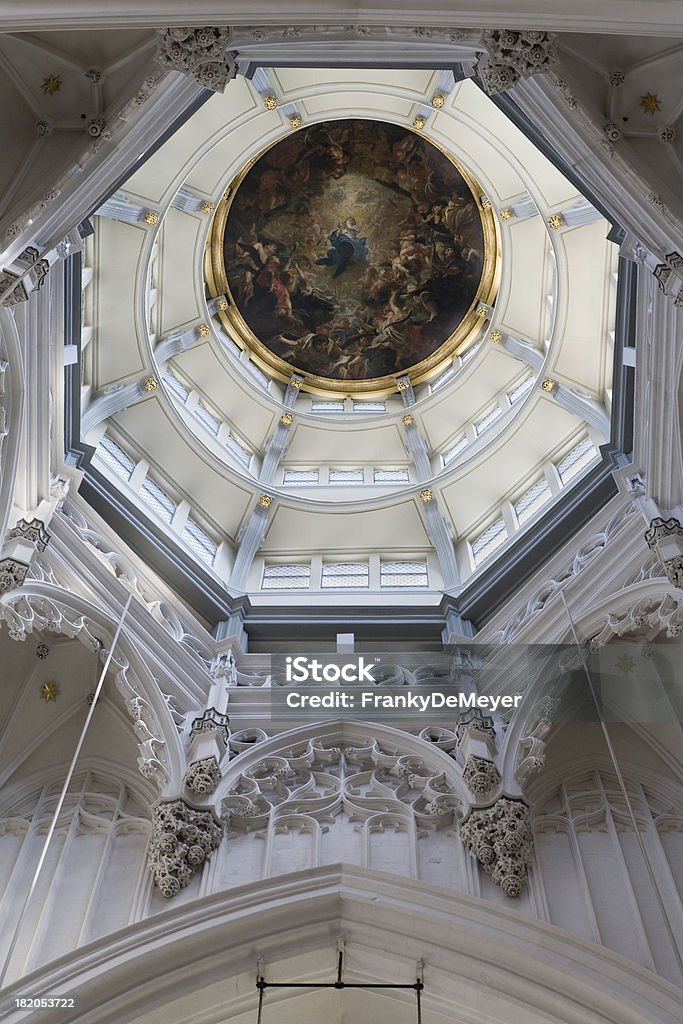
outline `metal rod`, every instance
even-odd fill
[[[683,973],[683,960],[662,897],[637,821],[606,722],[603,715],[602,704],[598,698],[587,662],[584,649],[580,642],[563,590],[560,594],[585,674],[607,748],[627,810],[655,895],[672,946],[675,959],[679,968]]]
[[[256,986],[261,990],[268,988],[323,988],[336,989],[340,988],[369,989],[401,989],[406,990],[421,991],[424,986],[419,982],[411,984],[367,983],[353,983],[341,982],[319,983],[284,983],[266,982],[260,979]]]
[[[422,1024],[421,997],[423,986],[422,982],[418,982],[416,986],[417,1013],[417,1024]]]
[[[258,1007],[257,1024],[262,1024],[262,1013],[265,984],[262,977],[261,977],[257,983],[257,987],[259,988],[259,996]]]
[[[75,750],[71,760],[43,846],[41,854],[30,886],[20,911],[12,940],[10,944],[0,978],[0,988],[4,982],[17,942],[24,915],[37,886],[46,858],[49,845],[55,830],[80,753],[113,655],[133,594],[130,593],[124,607],[119,621],[87,715]]]

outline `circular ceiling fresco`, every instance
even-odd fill
[[[371,390],[393,383],[395,375],[409,372],[416,378],[430,373],[471,338],[481,323],[474,312],[478,300],[491,302],[496,274],[496,236],[492,212],[481,208],[481,191],[471,175],[425,137],[395,124],[357,119],[323,122],[289,135],[269,148],[239,174],[218,210],[211,239],[210,290],[230,299],[223,317],[232,334],[275,374],[284,380],[297,370],[314,386],[348,391]]]

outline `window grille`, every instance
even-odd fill
[[[380,587],[428,587],[428,582],[427,562],[382,562],[380,566]]]
[[[319,480],[319,470],[284,470],[283,484],[318,484]]]
[[[170,523],[177,506],[173,501],[153,479],[147,477],[143,482],[141,486],[140,492],[143,499],[158,516],[168,523]]]
[[[217,435],[221,425],[221,423],[200,401],[194,409],[195,416],[210,433],[215,436]]]
[[[364,474],[362,470],[330,470],[329,475],[329,483],[334,485],[353,484],[364,484]]]
[[[511,404],[514,404],[524,398],[533,387],[536,379],[533,374],[528,376],[521,381],[507,394]]]
[[[248,469],[250,465],[252,456],[250,452],[237,440],[231,432],[225,439],[224,443],[227,448],[237,460]]]
[[[97,450],[100,457],[105,464],[118,476],[125,481],[129,481],[136,464],[117,443],[105,434],[100,441]]]
[[[336,588],[352,589],[365,588],[369,587],[369,563],[331,563],[323,565],[321,585],[323,589]]]
[[[240,358],[242,350],[232,339],[223,332],[219,331],[219,337],[224,347],[227,349],[238,359]]]
[[[386,411],[386,407],[385,403],[379,402],[374,402],[365,401],[361,402],[353,402],[353,411],[361,413],[373,413],[384,412]]]
[[[551,499],[551,492],[550,487],[546,479],[542,478],[532,485],[522,496],[516,503],[514,507],[518,522],[521,525],[529,519],[542,507]]]
[[[478,566],[485,560],[499,547],[504,543],[507,538],[507,531],[504,521],[501,517],[480,534],[471,544],[475,564]]]
[[[448,465],[467,447],[468,443],[467,437],[463,435],[455,444],[444,453],[442,455],[442,462],[444,467]]]
[[[557,469],[563,486],[576,476],[597,457],[598,453],[595,447],[590,439],[586,438],[572,449],[557,465]]]
[[[194,553],[203,561],[208,565],[212,565],[217,551],[217,545],[206,533],[201,527],[193,521],[188,519],[182,533],[183,539]]]
[[[185,403],[190,394],[189,390],[175,374],[171,370],[166,370],[163,374],[163,379],[171,392],[180,402]]]
[[[464,352],[460,358],[463,365],[477,352],[479,348],[481,343],[477,343],[469,348]]]
[[[385,484],[397,484],[410,482],[410,475],[408,470],[400,469],[394,469],[390,470],[384,469],[374,469],[374,483]]]
[[[474,425],[477,435],[480,435],[502,416],[502,408],[498,405],[492,409],[480,420]]]
[[[308,589],[310,585],[311,565],[265,565],[262,582],[262,589],[282,590],[287,589]]]
[[[343,401],[336,402],[334,401],[314,401],[311,402],[311,412],[344,412],[345,406]]]
[[[250,360],[247,360],[246,365],[249,371],[265,390],[270,390],[270,379],[262,372],[258,366]]]
[[[446,370],[435,379],[430,385],[430,393],[433,393],[455,376],[456,370],[454,366],[449,366]]]

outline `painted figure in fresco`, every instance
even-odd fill
[[[315,259],[315,265],[335,267],[333,277],[339,277],[347,268],[352,263],[358,264],[366,262],[368,255],[367,241],[366,237],[359,237],[359,227],[354,217],[348,217],[344,223],[330,233],[328,238],[331,245],[325,257]]]
[[[477,203],[456,166],[427,140],[396,125],[347,119],[323,123],[287,137],[259,158],[238,187],[228,215],[224,237],[224,259],[229,288],[244,321],[265,346],[294,369],[338,380],[366,380],[399,373],[429,357],[452,333],[475,301],[484,263],[483,229]]]

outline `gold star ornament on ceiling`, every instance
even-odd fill
[[[57,683],[53,681],[48,681],[43,683],[40,689],[40,696],[46,703],[55,702],[59,694],[59,687]]]
[[[661,104],[658,95],[649,92],[640,97],[640,105],[644,113],[654,114],[661,109]]]
[[[618,670],[621,674],[628,675],[635,670],[635,662],[634,658],[628,655],[623,655],[617,660],[616,665]]]
[[[42,83],[42,90],[45,95],[54,95],[61,88],[62,82],[61,76],[53,75],[49,75]]]

